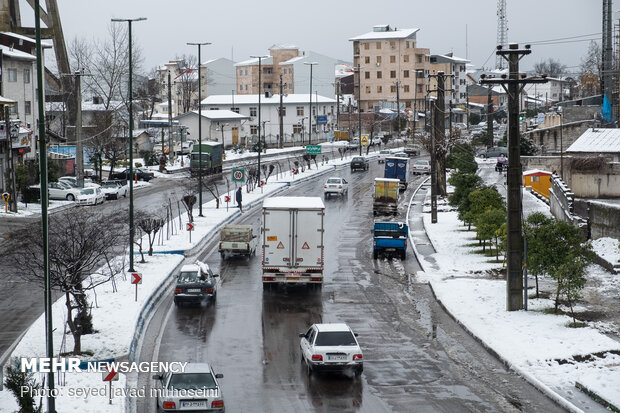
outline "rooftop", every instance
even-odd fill
[[[349,41],[370,40],[395,39],[405,39],[410,38],[414,39],[416,34],[419,30],[418,28],[398,29],[392,29],[388,26],[381,25],[379,26],[375,26],[375,28],[385,28],[388,30],[382,31],[373,31],[360,35],[350,38]]]
[[[585,131],[575,142],[566,149],[566,152],[576,152],[589,153],[593,152],[600,153],[620,153],[620,129],[600,129],[590,128]]]
[[[302,209],[306,208],[311,209],[319,209],[323,210],[325,207],[323,202],[320,197],[271,197],[263,200],[263,208],[282,209],[287,209],[291,208],[298,209]]]
[[[258,94],[248,95],[235,95],[234,97],[228,93],[227,95],[212,95],[202,100],[201,105],[232,105],[234,100],[234,105],[254,104],[258,104]],[[283,104],[307,104],[309,101],[309,94],[289,94],[283,96]],[[280,94],[275,94],[270,97],[261,96],[261,104],[266,105],[280,105]],[[313,103],[336,103],[336,100],[323,96],[319,95],[317,100],[317,96],[313,95],[312,98]]]

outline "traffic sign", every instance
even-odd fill
[[[327,124],[327,116],[325,115],[320,115],[316,117],[317,121],[317,124]]]
[[[188,231],[192,231],[194,230],[194,226],[191,222],[187,222],[186,225],[186,230]]]
[[[19,136],[19,128],[20,128],[18,124],[12,123],[10,127],[10,137],[13,139],[17,139]]]
[[[369,136],[367,135],[361,135],[361,145],[364,146],[368,146],[369,144]]]
[[[1,194],[2,198],[5,202],[9,200],[10,198],[10,193],[6,192],[5,192]]]
[[[284,249],[284,246],[282,242],[280,241],[278,245],[277,244],[277,249]]]
[[[225,201],[226,203],[230,202],[230,196],[226,195],[225,197]]]
[[[140,273],[134,272],[132,273],[131,274],[131,278],[132,276],[131,283],[134,284],[141,284],[142,282],[142,278]]]
[[[106,366],[106,370],[108,370],[109,371],[102,372],[102,377],[104,382],[107,381],[117,381],[119,380],[119,376],[118,372],[117,372],[112,369],[110,371]]]
[[[316,155],[321,154],[322,145],[307,145],[306,148],[306,153]]]
[[[232,171],[232,180],[236,182],[245,182],[245,170],[243,169],[237,168],[233,168]]]

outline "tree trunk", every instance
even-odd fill
[[[75,355],[81,355],[81,335],[78,331],[75,324],[73,319],[72,314],[73,307],[71,303],[71,296],[69,292],[65,292],[67,312],[67,321],[69,328],[74,340],[74,344],[73,353]]]
[[[536,298],[539,298],[539,283],[538,274],[535,275],[536,292]]]
[[[556,292],[555,304],[554,313],[557,314],[559,309],[559,305],[560,289],[560,281],[558,281]]]

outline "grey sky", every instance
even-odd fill
[[[310,50],[336,58],[352,61],[352,46],[348,39],[371,30],[374,24],[387,24],[401,28],[419,27],[418,46],[430,48],[432,54],[441,54],[452,51],[461,58],[466,56],[465,26],[468,26],[468,57],[477,68],[483,64],[488,67],[495,65],[495,55],[490,57],[496,44],[496,0],[375,1],[361,0],[354,1],[246,0],[219,1],[203,0],[58,0],[64,32],[68,43],[74,36],[103,37],[111,17],[148,17],[147,21],[134,24],[134,37],[143,49],[147,69],[167,61],[177,55],[196,52],[196,47],[185,46],[186,42],[212,42],[211,46],[203,47],[203,61],[215,57],[233,57],[235,61],[247,59],[249,55],[266,53],[268,47],[276,43],[294,43],[304,50]],[[602,0],[508,0],[508,38],[510,42],[531,42],[592,34],[600,40]],[[533,53],[522,61],[522,68],[529,69],[537,62],[550,58],[558,59],[575,71],[588,47],[588,41],[573,41],[551,45],[532,45]],[[620,0],[615,0],[613,10],[618,10]],[[30,9],[22,5],[22,15]]]

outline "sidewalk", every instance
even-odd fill
[[[411,212],[408,216],[412,241],[424,271],[417,274],[418,280],[429,282],[439,302],[468,331],[508,366],[569,411],[609,411],[574,386],[578,383],[616,407],[620,406],[620,343],[617,327],[620,323],[620,319],[605,324],[589,322],[587,327],[577,329],[566,327],[570,320],[568,316],[548,314],[541,310],[553,308],[553,299],[529,299],[529,311],[505,312],[506,282],[498,275],[502,265],[490,262],[488,257],[475,253],[475,235],[457,219],[457,213],[444,202],[439,202],[438,223],[430,224],[430,209],[429,192],[421,188],[412,199]],[[620,295],[620,279],[597,265],[590,265],[589,272],[588,300],[581,302],[576,311],[585,312],[590,311],[590,301],[597,297],[604,302],[614,302],[617,308]],[[528,192],[523,192],[524,211],[526,215],[536,211],[548,211],[548,206]],[[487,183],[498,184],[501,193],[505,178],[483,163],[479,173]],[[544,280],[542,289],[553,285],[549,280]],[[532,277],[528,285],[535,284]]]

